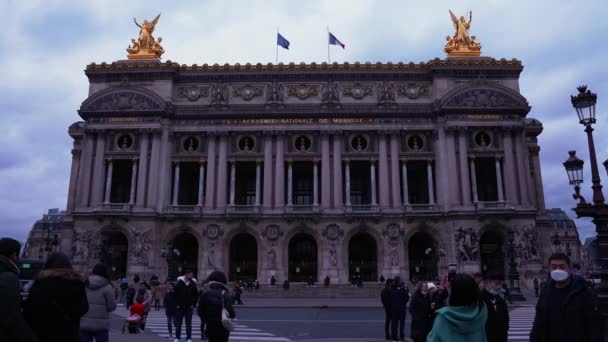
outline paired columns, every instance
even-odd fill
[[[407,160],[403,158],[402,163],[402,183],[403,203],[406,207],[409,203],[408,179],[407,176]]]
[[[497,155],[495,163],[496,171],[497,187],[498,201],[503,203],[504,199],[503,188],[502,184],[503,182],[502,178],[501,161],[501,157]]]
[[[229,205],[234,207],[235,203],[235,190],[236,170],[236,163],[233,159],[230,162],[230,190]]]
[[[347,207],[351,206],[350,187],[350,162],[348,159],[344,160],[345,168],[345,195],[346,199],[345,203]]]
[[[313,160],[313,206],[317,207],[319,203],[318,202],[318,160]]]
[[[370,163],[370,167],[371,195],[371,204],[375,206],[376,204],[377,206],[376,183],[376,170],[375,165],[376,161],[371,159]],[[386,194],[388,195],[388,191]]]
[[[473,197],[473,201],[475,204],[479,202],[478,198],[477,185],[476,173],[475,164],[475,158],[476,157],[473,156],[469,157],[470,165],[470,173],[472,189]]]
[[[288,160],[288,184],[287,205],[292,207],[293,203],[293,174],[292,159]]]
[[[110,203],[111,183],[112,179],[113,169],[112,159],[108,159],[107,162],[106,180],[105,187],[105,193],[104,204],[108,204]]]
[[[428,188],[429,205],[434,205],[435,203],[434,189],[433,174],[433,161],[428,159],[427,164],[427,170]]]

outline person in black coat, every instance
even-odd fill
[[[184,275],[178,278],[175,290],[176,308],[177,308],[175,321],[176,325],[176,339],[181,339],[181,329],[182,323],[185,319],[187,340],[191,340],[192,330],[192,321],[193,309],[196,305],[198,298],[198,291],[195,278],[193,278],[193,272],[190,270],[185,270]]]
[[[572,274],[570,259],[566,254],[556,253],[549,258],[549,267],[552,279],[541,284],[541,290],[536,307],[536,313],[530,337],[530,342],[564,342],[568,341],[587,342],[602,341],[602,333],[600,330],[603,326],[599,312],[598,302],[594,291],[588,287],[583,277]]]
[[[230,318],[235,318],[236,314],[229,295],[229,291],[226,285],[227,281],[226,275],[220,271],[214,271],[209,276],[206,282],[209,284],[209,290],[204,293],[199,300],[197,312],[200,317],[206,324],[206,335],[210,342],[227,342],[229,338],[230,332],[225,329],[222,323],[222,308],[226,309]]]
[[[411,337],[414,342],[425,342],[427,336],[432,328],[432,317],[431,300],[428,291],[428,284],[424,281],[413,296],[410,305],[410,312],[412,316],[411,329]]]
[[[499,296],[499,292],[501,280],[500,276],[491,274],[486,277],[485,282],[485,288],[481,291],[481,296],[486,305],[488,316],[486,324],[486,334],[488,342],[507,342],[508,338],[509,322],[509,317],[508,308],[505,300]]]
[[[401,281],[400,277],[396,276],[393,280],[389,294],[390,295],[389,304],[391,319],[391,337],[393,340],[404,339],[404,327],[406,306],[409,299],[409,294],[405,290]]]
[[[175,321],[177,310],[177,305],[174,292],[175,286],[174,284],[170,284],[168,290],[164,296],[163,300],[163,304],[165,308],[165,312],[167,319],[167,326],[169,333],[169,337],[173,337],[172,328],[175,323]]]
[[[386,339],[389,340],[391,339],[390,328],[391,319],[390,308],[390,294],[392,282],[393,280],[389,278],[385,281],[385,286],[381,293],[381,300],[383,307],[385,311],[385,325],[384,330]]]
[[[62,253],[54,253],[49,256],[42,270],[38,273],[30,290],[28,298],[24,305],[24,317],[41,342],[79,342],[80,319],[89,309],[85,286],[86,279],[79,273],[73,270],[68,257]]]

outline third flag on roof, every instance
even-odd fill
[[[332,45],[336,45],[340,46],[344,49],[345,48],[345,44],[344,44],[337,39],[330,31],[329,34],[329,44]]]
[[[290,42],[284,37],[279,33],[277,33],[277,45],[282,47],[286,49],[289,49]]]

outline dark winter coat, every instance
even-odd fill
[[[163,304],[165,308],[165,312],[167,316],[175,316],[177,311],[177,306],[175,297],[175,293],[172,291],[168,291],[165,295],[163,299]]]
[[[411,329],[411,335],[412,339],[428,335],[432,327],[432,314],[430,296],[422,294],[422,291],[417,291],[413,296],[410,305],[410,312],[412,316]]]
[[[198,304],[197,312],[203,322],[205,322],[207,326],[206,331],[208,336],[218,337],[223,338],[229,336],[229,332],[224,328],[221,322],[222,305],[227,310],[231,318],[235,318],[236,314],[229,295],[229,291],[223,284],[213,281],[209,283],[209,290],[204,293],[201,297]]]
[[[550,322],[549,303],[551,292],[555,290],[555,282],[551,280],[541,284],[541,290],[536,307],[536,313],[532,331],[530,337],[530,342],[562,342],[560,341],[548,341],[547,330],[560,326],[564,335],[562,341],[593,342],[601,341],[601,333],[599,330],[603,325],[600,318],[597,299],[593,290],[588,287],[585,281],[582,277],[576,275],[572,275],[572,281],[569,292],[562,303],[563,317],[560,322]]]
[[[486,305],[488,316],[486,327],[486,334],[488,342],[507,342],[508,338],[509,322],[509,316],[507,304],[504,299],[497,295],[493,295],[487,291],[483,290],[482,293],[482,298]]]
[[[392,285],[389,293],[388,312],[390,312],[391,316],[398,318],[402,317],[406,311],[406,306],[409,299],[409,295],[407,291],[403,288],[398,286]]]
[[[390,286],[385,286],[381,292],[381,300],[382,304],[386,311],[389,311],[390,303],[390,298],[391,286],[389,285]]]
[[[106,331],[110,329],[109,313],[114,311],[117,305],[114,290],[109,280],[103,277],[95,275],[88,276],[88,281],[86,285],[86,293],[90,310],[80,319],[80,330],[93,332],[102,331]]]
[[[186,284],[186,280],[184,276],[178,278],[177,284],[175,290],[175,296],[177,307],[178,309],[192,307],[196,306],[198,299],[198,290],[196,284],[196,279],[192,278],[188,284]]]
[[[19,270],[17,266],[8,258],[0,255],[0,341],[33,342],[37,340],[35,335],[25,321],[22,314],[20,302],[21,300],[18,276]]]
[[[24,314],[25,318],[37,336],[40,342],[79,342],[80,319],[89,309],[85,287],[85,279],[81,274],[71,269],[46,269],[39,272],[30,290],[28,298],[24,306]]]

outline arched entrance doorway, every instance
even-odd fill
[[[498,233],[491,231],[487,231],[481,236],[480,243],[481,269],[484,276],[491,274],[503,276],[505,275],[505,261],[503,249],[503,240]]]
[[[128,241],[125,235],[122,232],[114,231],[112,232],[104,232],[102,235],[102,249],[101,262],[105,264],[109,272],[110,279],[116,279],[120,277],[126,277],[128,253]]]
[[[410,239],[408,245],[409,269],[409,275],[410,281],[439,280],[438,272],[437,243],[430,234],[423,232],[416,232]]]
[[[257,279],[257,261],[258,255],[256,239],[251,235],[247,233],[240,233],[231,240],[230,246],[229,269],[229,281],[244,280],[253,280]]]
[[[374,238],[367,233],[357,233],[350,239],[348,249],[349,260],[348,258],[349,266],[349,280],[356,274],[360,275],[362,281],[377,281],[377,247]]]
[[[171,249],[168,253],[167,257],[168,265],[168,279],[174,281],[177,277],[181,276],[186,269],[192,270],[195,277],[197,276],[198,266],[198,243],[196,238],[192,234],[184,232],[177,235],[173,240],[171,244]]]
[[[290,240],[288,248],[288,278],[290,282],[303,282],[308,281],[311,277],[316,283],[317,279],[317,244],[313,237],[305,233],[301,233],[296,235]]]

